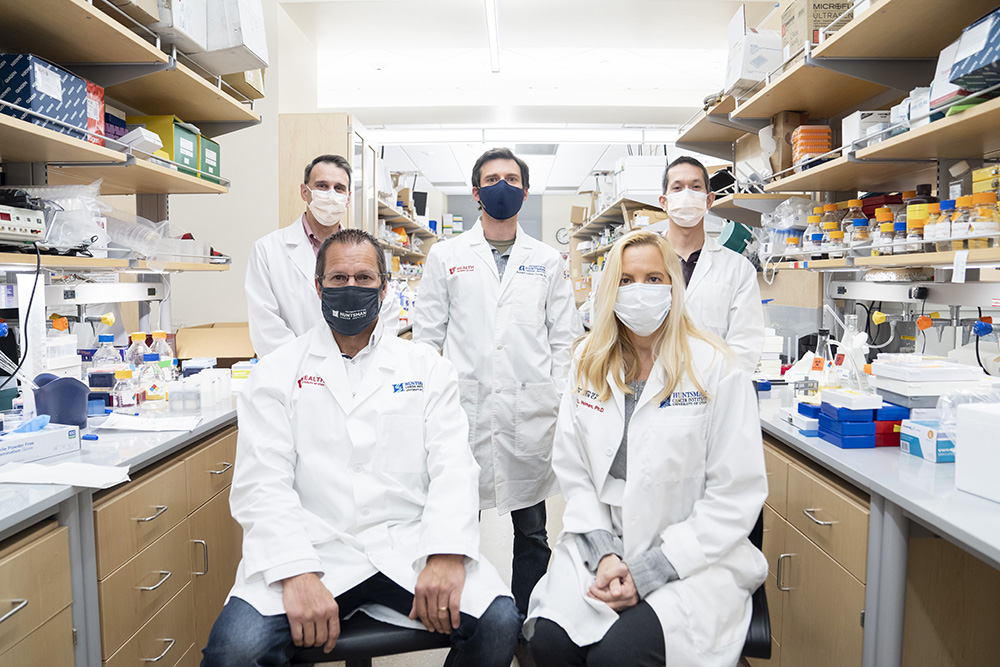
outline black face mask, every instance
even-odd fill
[[[342,335],[351,336],[360,334],[378,318],[380,307],[379,297],[381,288],[372,288],[350,285],[336,288],[325,287],[321,288],[321,300],[324,319],[333,331]]]

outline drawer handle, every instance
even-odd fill
[[[203,547],[204,565],[203,571],[198,572],[194,572],[195,575],[200,576],[208,574],[209,569],[208,548],[206,541],[202,540],[192,540],[192,542],[199,544]]]
[[[158,505],[154,507],[158,510],[152,515],[147,517],[139,518],[134,519],[138,522],[148,522],[153,520],[161,515],[168,510],[168,505]]]
[[[155,658],[142,658],[143,662],[157,662],[166,656],[166,655],[173,647],[177,640],[170,638],[166,639],[161,639],[168,644],[161,654]]]
[[[209,470],[208,472],[213,475],[218,475],[223,474],[232,468],[233,464],[230,462],[223,462],[223,468],[220,470]]]
[[[143,586],[138,588],[139,590],[146,591],[150,591],[158,589],[161,586],[171,577],[172,573],[168,571],[159,571],[159,573],[162,577],[159,582],[152,586],[147,587]]]
[[[815,523],[819,525],[826,526],[830,526],[839,523],[838,521],[823,521],[816,518],[812,513],[820,510],[820,508],[812,508],[808,509],[802,509],[803,514],[809,518]]]
[[[783,576],[782,563],[785,558],[790,558],[795,554],[788,553],[780,555],[777,561],[776,584],[779,591],[784,591],[786,592],[792,590],[790,587],[783,587],[782,582]]]
[[[0,618],[0,623],[8,619],[23,609],[28,605],[28,599],[14,599],[10,601],[16,606],[13,609],[1,617]]]

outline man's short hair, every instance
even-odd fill
[[[337,243],[348,245],[359,245],[370,244],[375,252],[378,273],[383,284],[387,276],[387,264],[385,255],[376,238],[367,232],[359,229],[343,229],[326,238],[322,244],[317,254],[315,270],[317,280],[321,282],[326,271],[326,261],[327,251],[330,246]]]
[[[688,164],[696,167],[702,171],[706,193],[710,191],[710,178],[706,167],[698,160],[692,157],[686,156],[681,156],[676,159],[667,166],[663,174],[662,181],[662,188],[663,194],[667,194],[669,180],[668,175],[670,170],[676,166],[683,164]]]
[[[304,169],[304,179],[303,183],[308,184],[310,180],[311,174],[313,167],[320,163],[325,163],[332,164],[342,169],[347,173],[349,181],[348,186],[350,189],[352,178],[352,169],[350,163],[343,157],[339,155],[328,154],[326,155],[321,155],[313,159]]]
[[[528,166],[525,161],[518,157],[509,148],[495,148],[487,151],[480,156],[473,167],[472,178],[471,182],[473,187],[480,187],[481,172],[484,164],[490,161],[500,159],[506,159],[513,160],[518,164],[520,171],[523,190],[529,190],[529,171]]]

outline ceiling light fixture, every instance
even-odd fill
[[[492,72],[499,73],[500,69],[499,56],[498,11],[498,0],[485,0],[486,18],[490,56]]]

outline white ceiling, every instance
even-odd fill
[[[531,191],[567,192],[581,185],[592,171],[610,167],[627,149],[625,144],[661,145],[674,137],[676,128],[701,107],[703,98],[721,89],[726,57],[726,26],[741,2],[705,0],[499,0],[500,73],[491,73],[484,0],[281,0],[285,11],[317,49],[317,106],[323,110],[350,111],[386,145],[385,158],[393,171],[419,170],[438,189],[448,194],[467,194],[472,163],[484,149],[497,145],[556,144],[554,155],[522,153],[531,168]],[[752,0],[747,3],[748,24],[757,25],[775,6],[775,0]]]

